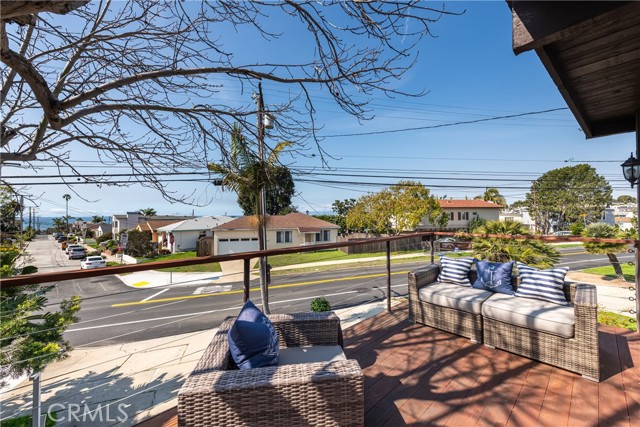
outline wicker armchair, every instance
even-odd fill
[[[409,304],[409,317],[411,321],[427,325],[469,338],[476,342],[483,342],[488,346],[498,348],[558,367],[581,374],[586,378],[598,382],[600,377],[599,356],[599,345],[597,327],[597,291],[594,285],[565,282],[564,287],[565,296],[574,308],[575,326],[573,338],[567,338],[499,321],[486,317],[428,303],[419,299],[418,293],[421,288],[435,284],[440,271],[440,265],[434,264],[409,273],[408,282]],[[469,275],[472,284],[476,277],[476,272],[472,269]],[[517,288],[519,280],[512,280]]]
[[[364,422],[364,389],[362,372],[356,360],[307,363],[242,370],[238,370],[230,354],[226,335],[236,318],[230,317],[223,322],[194,370],[186,380],[178,395],[178,426],[307,426],[312,425],[335,426],[362,426]],[[333,312],[323,313],[276,314],[269,316],[278,334],[280,347],[291,347],[321,345],[342,345],[342,336],[339,319]]]

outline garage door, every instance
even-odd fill
[[[218,239],[218,248],[217,255],[233,254],[242,252],[246,252],[255,251],[259,250],[259,245],[258,238],[244,238],[240,239]]]

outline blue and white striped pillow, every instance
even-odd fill
[[[570,305],[567,301],[563,290],[564,280],[569,268],[563,267],[545,270],[541,270],[521,263],[517,263],[518,270],[521,278],[521,282],[515,294],[517,297],[521,297],[537,299],[566,306]]]
[[[474,261],[474,258],[465,257],[463,258],[455,258],[441,257],[441,271],[438,278],[438,282],[450,282],[456,284],[467,286],[471,286],[471,282],[469,281],[468,274]]]

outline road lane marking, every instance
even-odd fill
[[[71,329],[66,330],[65,333],[96,329],[121,326],[140,323],[173,319],[185,317],[190,317],[232,310],[238,310],[242,308],[242,305],[206,311],[169,316],[148,319],[144,319],[105,325],[99,325],[81,328]],[[313,299],[321,295],[313,295],[315,296],[304,297],[279,301],[270,301],[270,305],[274,305]],[[323,294],[322,296],[328,297],[360,293],[356,290],[347,291],[329,294]],[[403,284],[392,285],[391,288],[407,286],[409,284],[405,283]],[[261,306],[261,303],[256,302],[256,306]]]
[[[122,307],[146,304],[185,300],[191,299],[211,297],[223,295],[239,294],[245,291],[242,289],[210,294],[192,295],[188,295],[176,297],[163,298],[154,300],[129,302],[125,303],[112,304],[111,307]],[[269,289],[280,289],[284,288],[306,286],[331,282],[373,278],[386,276],[386,273],[378,273],[380,274],[375,274],[359,276],[336,278],[288,284],[270,286]],[[408,271],[392,272],[391,275],[403,274],[407,274]],[[250,288],[250,292],[256,292],[261,291],[259,287]]]
[[[166,288],[162,290],[142,300],[141,302],[144,302],[149,300],[169,290],[169,288]]]
[[[143,287],[151,283],[146,281],[140,281],[142,282],[137,282],[131,285],[131,286],[136,287]]]
[[[582,252],[566,252],[568,253],[560,252],[561,257],[562,256],[577,255],[589,254],[587,253],[589,252],[584,251],[580,251]]]

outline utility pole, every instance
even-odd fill
[[[264,167],[265,150],[265,126],[264,102],[261,84],[259,81],[258,86],[258,93],[255,97],[257,105],[257,125],[258,153],[259,159],[261,163],[261,167]],[[266,189],[264,183],[260,183],[260,191],[258,197],[258,214],[259,218],[258,224],[259,249],[262,251],[267,249],[267,227],[266,204]],[[264,313],[269,314],[270,312],[268,303],[267,260],[267,256],[260,256],[260,283],[263,311]]]
[[[24,200],[24,196],[20,196],[20,242],[21,248],[24,243],[23,234],[23,220]]]
[[[537,234],[538,229],[537,222],[537,207],[536,194],[536,190],[535,181],[533,181],[532,184],[533,193],[534,213],[534,234]]]

